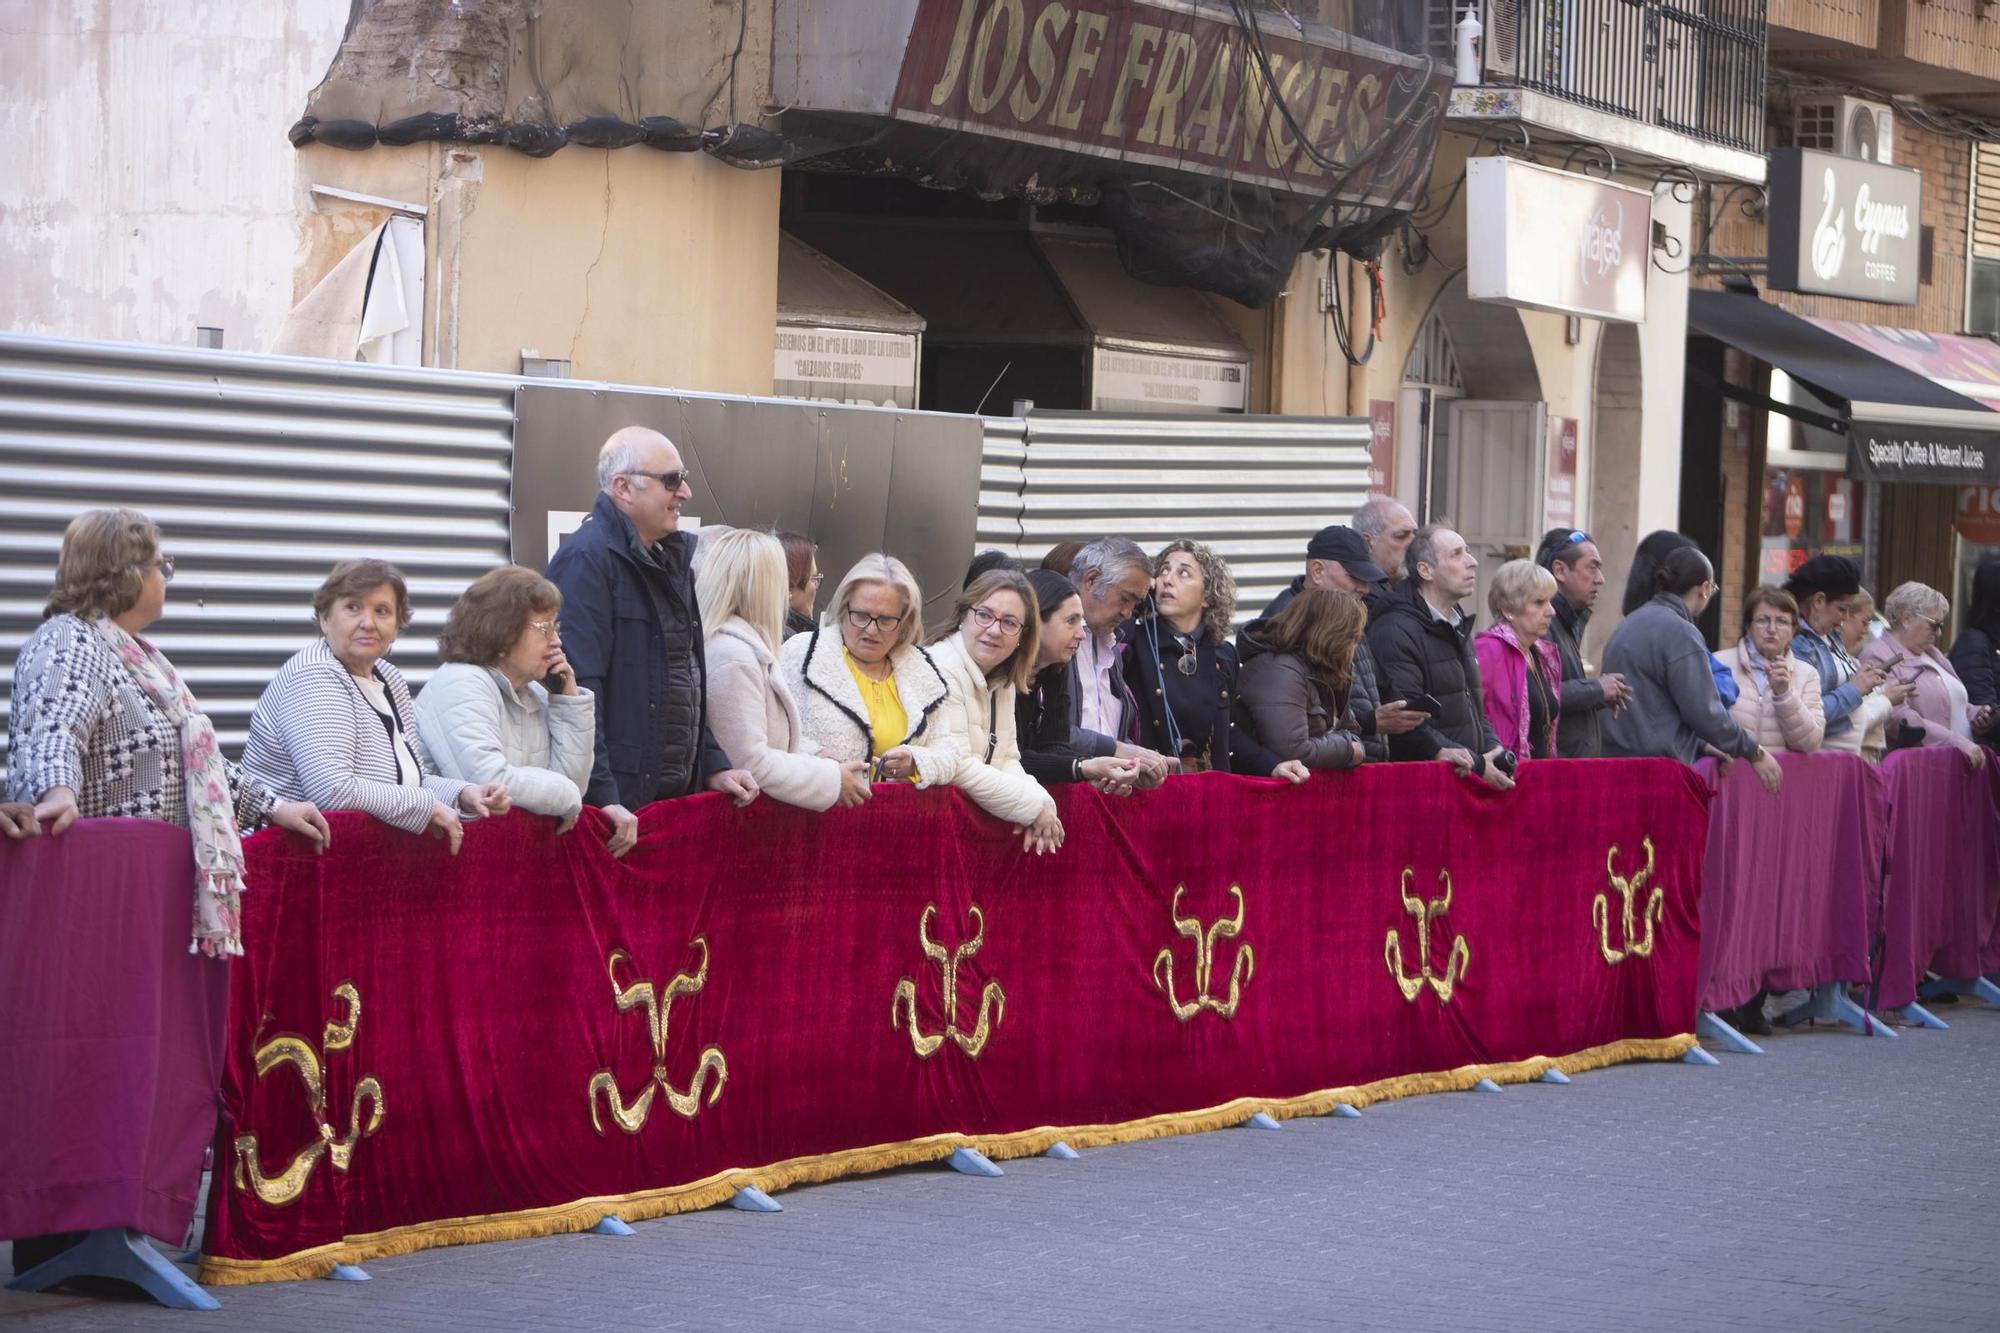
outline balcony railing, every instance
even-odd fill
[[[1762,153],[1767,42],[1763,0],[1485,0],[1480,6],[1484,30],[1483,83],[1520,86],[1600,111],[1686,134],[1702,141]],[[1453,28],[1464,7],[1433,0],[1430,24],[1433,52],[1445,58],[1453,49]]]

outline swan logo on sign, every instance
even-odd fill
[[[1772,152],[1769,172],[1770,286],[1774,289],[1848,297],[1889,304],[1914,304],[1917,299],[1922,258],[1921,175],[1915,170],[1813,150],[1783,149]]]
[[[1814,229],[1810,257],[1811,270],[1822,282],[1832,282],[1838,277],[1845,258],[1845,211],[1837,208],[1837,181],[1834,169],[1829,166],[1823,171],[1822,213]]]

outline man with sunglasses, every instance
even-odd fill
[[[603,807],[618,827],[611,848],[620,855],[638,836],[634,810],[649,803],[706,790],[720,791],[741,807],[756,798],[759,788],[748,771],[735,768],[711,735],[706,715],[704,640],[691,569],[695,537],[679,530],[680,511],[692,495],[678,450],[664,434],[632,425],[612,433],[600,450],[596,467],[600,492],[589,518],[554,553],[545,575],[563,591],[563,640],[579,686],[597,697],[595,755],[585,802]]]
[[[1562,691],[1556,752],[1566,758],[1592,758],[1602,756],[1601,724],[1604,713],[1622,708],[1632,695],[1629,684],[1617,673],[1603,674],[1593,681],[1587,673],[1580,648],[1599,593],[1606,582],[1601,554],[1587,532],[1560,527],[1545,534],[1537,554],[1537,563],[1550,571],[1557,583],[1550,637],[1558,649],[1562,670]]]

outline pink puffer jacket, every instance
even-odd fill
[[[1528,659],[1512,627],[1503,623],[1475,635],[1473,646],[1479,668],[1485,715],[1501,745],[1525,760],[1535,752],[1529,738]],[[1554,755],[1562,689],[1560,652],[1552,641],[1545,637],[1535,643],[1536,662],[1553,703],[1545,744]]]

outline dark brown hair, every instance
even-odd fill
[[[788,586],[793,590],[801,590],[806,587],[812,573],[816,544],[804,535],[789,531],[782,531],[775,534],[783,549],[787,566]]]
[[[1346,698],[1352,682],[1354,657],[1367,622],[1367,613],[1361,601],[1350,593],[1329,588],[1308,587],[1293,596],[1279,613],[1266,624],[1261,642],[1273,653],[1297,653],[1305,659],[1312,677],[1340,698]]]
[[[1764,585],[1757,588],[1746,597],[1742,612],[1742,632],[1747,635],[1756,612],[1760,607],[1768,606],[1774,610],[1790,616],[1796,629],[1800,619],[1798,603],[1791,594],[1776,586]]]
[[[145,515],[130,508],[88,510],[72,520],[64,534],[55,581],[43,616],[72,613],[86,619],[120,614],[135,605],[143,589],[147,565],[159,558],[159,527]]]
[[[312,604],[316,620],[323,620],[337,601],[352,597],[359,597],[385,584],[391,587],[396,599],[399,631],[408,626],[411,616],[406,580],[400,570],[392,564],[378,559],[361,559],[342,562],[336,565],[314,595]]]
[[[533,618],[553,617],[562,605],[562,594],[556,585],[531,569],[509,564],[487,572],[468,587],[451,609],[438,641],[438,659],[491,667],[510,649]]]
[[[1075,557],[1086,543],[1076,540],[1067,540],[1054,545],[1040,562],[1039,568],[1061,574],[1066,577],[1070,575]]]

